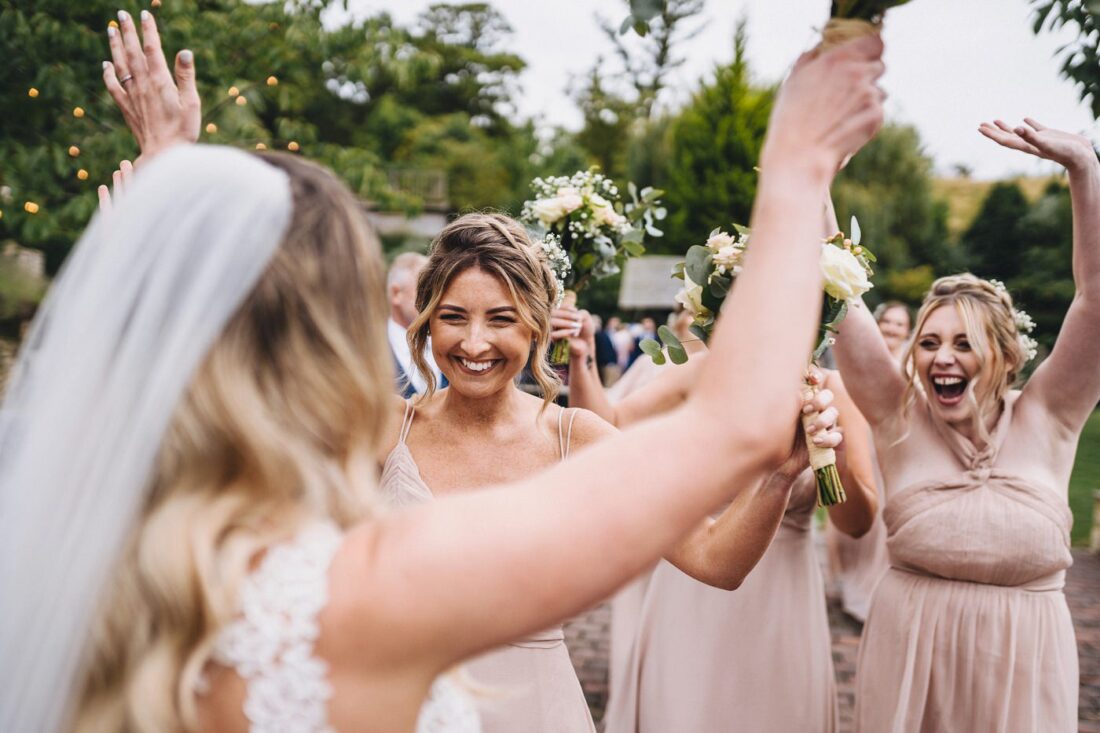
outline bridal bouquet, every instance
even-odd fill
[[[744,257],[750,242],[751,233],[748,228],[734,224],[734,235],[715,229],[704,245],[695,245],[688,250],[685,261],[674,266],[673,276],[684,281],[684,286],[676,298],[694,317],[691,331],[704,341],[709,339],[717,317],[737,275],[741,270]],[[824,280],[823,308],[818,344],[811,357],[813,363],[818,365],[825,351],[835,340],[833,335],[847,314],[849,302],[860,297],[874,286],[868,278],[873,274],[871,263],[875,261],[874,255],[862,246],[858,222],[853,216],[851,238],[840,232],[823,241],[820,250],[820,266]],[[806,439],[812,465],[817,479],[819,505],[828,506],[843,502],[845,497],[837,469],[834,450],[814,446],[807,433]],[[684,363],[688,355],[681,342],[669,328],[660,327],[658,334],[672,363]],[[639,347],[659,365],[666,361],[660,343],[647,339]],[[813,397],[813,387],[805,384],[803,398]]]
[[[592,170],[578,172],[568,177],[536,178],[531,185],[535,198],[524,203],[520,219],[541,239],[551,234],[568,258],[569,268],[564,280],[564,303],[568,308],[575,305],[577,296],[591,281],[618,273],[627,258],[645,254],[644,236],[660,237],[664,233],[655,225],[668,214],[660,204],[661,190],[646,187],[639,192],[633,183],[628,185],[629,200],[624,202],[617,187],[611,180]],[[568,362],[568,342],[563,340],[554,344],[550,362],[560,366]]]
[[[827,50],[861,36],[880,32],[886,11],[891,8],[905,4],[910,0],[833,0],[831,6],[830,19],[824,28],[818,50]]]

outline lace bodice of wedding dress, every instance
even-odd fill
[[[241,615],[222,630],[215,645],[214,660],[235,670],[248,684],[244,707],[251,733],[335,733],[327,718],[327,703],[332,694],[326,663],[314,655],[314,645],[319,633],[317,617],[328,601],[328,568],[344,536],[334,523],[321,522],[308,525],[292,541],[269,548],[258,568],[243,582],[240,593]],[[436,681],[419,715],[416,733],[481,733],[480,722],[471,700],[453,680],[443,676]]]

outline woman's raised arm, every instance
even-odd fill
[[[881,40],[875,35],[799,62],[779,94],[761,161],[762,169],[753,220],[754,244],[711,342],[711,352],[682,407],[630,429],[521,484],[449,498],[362,526],[342,554],[357,575],[341,577],[361,589],[362,605],[354,615],[371,662],[393,668],[422,663],[436,669],[573,615],[603,598],[654,561],[737,488],[763,479],[786,457],[793,437],[800,402],[791,391],[806,367],[820,305],[820,196],[843,158],[863,145],[882,124],[881,92],[874,84],[883,72]]]
[[[1013,129],[998,119],[994,124],[983,123],[979,132],[1001,145],[1055,162],[1065,167],[1068,172],[1073,211],[1073,274],[1076,292],[1051,355],[1038,367],[1024,389],[1028,399],[1038,399],[1052,417],[1071,435],[1077,435],[1100,399],[1100,163],[1090,141],[1083,136],[1048,128],[1028,117],[1023,125]]]

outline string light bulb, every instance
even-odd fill
[[[78,106],[73,109],[73,116],[78,119],[85,117],[85,110],[81,107]]]
[[[40,207],[37,203],[30,201],[24,202],[24,210],[28,213],[32,215],[38,213]]]
[[[232,97],[236,97],[240,94],[240,90],[235,86],[230,86],[228,90],[228,94]]]
[[[292,141],[287,144],[287,149],[292,152],[296,152],[300,150],[300,145],[296,141]]]
[[[272,87],[277,86],[279,82],[276,76],[273,75],[268,77],[266,81],[267,85]]]
[[[211,122],[205,126],[205,131],[209,134],[214,134],[218,131],[218,127],[215,123]]]
[[[238,96],[235,103],[239,106],[243,106],[247,104],[247,98],[243,96]]]
[[[82,168],[77,171],[77,178],[82,181],[89,179],[89,172],[85,169]]]
[[[39,97],[39,89],[32,87],[28,91],[28,96],[33,99]]]
[[[69,155],[74,158],[79,156],[81,152],[79,147],[75,145],[69,146],[68,153]]]
[[[255,145],[255,149],[261,151],[267,150],[267,146],[263,143],[262,142]]]
[[[115,20],[113,19],[108,22],[108,26],[116,29],[116,31],[119,27],[119,23]]]
[[[161,7],[162,3],[161,0],[151,0],[151,7],[153,8],[157,8]]]

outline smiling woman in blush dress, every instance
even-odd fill
[[[1025,362],[1010,295],[998,284],[966,274],[939,279],[925,298],[903,368],[894,362],[867,311],[857,307],[842,327],[835,352],[854,399],[875,430],[876,447],[886,486],[885,518],[891,567],[875,589],[860,650],[857,701],[857,730],[868,733],[918,731],[1070,732],[1077,729],[1078,670],[1074,632],[1062,588],[1070,564],[1067,486],[1081,429],[1100,396],[1100,166],[1089,140],[1028,121],[1025,126],[983,125],[980,132],[1004,146],[1057,162],[1068,170],[1074,213],[1074,275],[1077,291],[1052,353],[1020,391],[1010,389]]]

